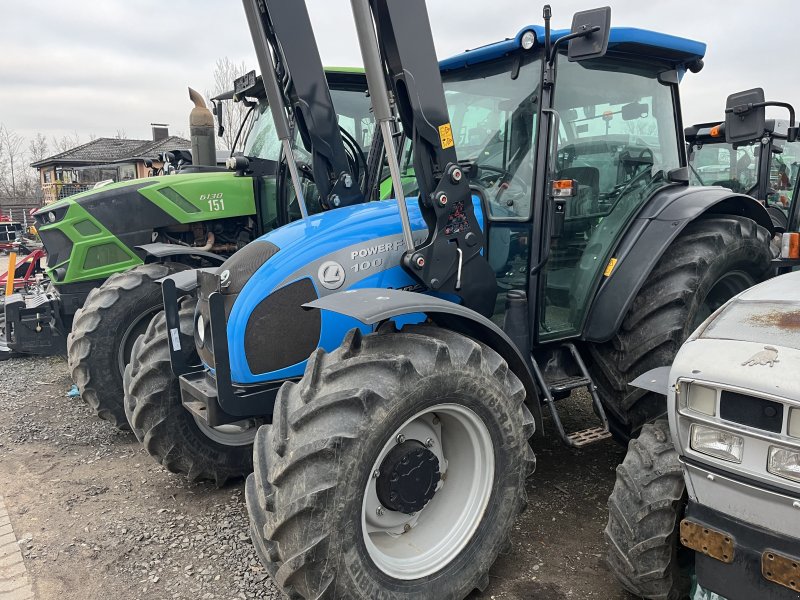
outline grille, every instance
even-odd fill
[[[69,259],[73,246],[72,242],[62,231],[55,229],[50,230],[40,231],[39,233],[48,256],[48,266],[53,267],[64,261]]]
[[[217,273],[221,274],[227,270],[230,274],[223,291],[224,294],[238,294],[253,274],[280,250],[277,246],[269,242],[257,240],[249,244],[242,249],[235,253],[220,266]]]
[[[781,403],[728,390],[722,390],[720,398],[720,417],[725,420],[773,433],[780,433],[782,429],[784,407]]]

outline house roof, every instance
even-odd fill
[[[77,164],[81,165],[100,164],[106,164],[131,160],[156,159],[161,152],[178,149],[187,149],[191,147],[191,141],[178,136],[170,136],[160,141],[110,138],[99,138],[87,143],[32,163],[31,167],[37,168],[55,164]]]

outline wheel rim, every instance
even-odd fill
[[[123,333],[117,354],[118,367],[120,375],[124,376],[124,372],[127,365],[130,360],[133,346],[136,340],[140,335],[144,334],[150,321],[160,309],[151,309],[142,313],[132,321]]]
[[[253,444],[258,427],[256,423],[252,420],[246,420],[235,423],[212,427],[207,424],[203,419],[193,415],[194,419],[200,430],[204,435],[213,441],[225,446],[245,446]]]
[[[748,288],[754,285],[754,281],[750,275],[742,271],[732,271],[724,275],[718,280],[714,284],[704,299],[698,310],[692,323],[691,330],[693,331],[703,323],[706,319],[731,298]]]
[[[470,540],[480,524],[491,496],[495,472],[494,452],[490,432],[478,415],[466,407],[455,404],[440,404],[417,413],[390,436],[373,465],[362,503],[362,535],[369,557],[381,571],[394,578],[404,580],[418,579],[440,571],[458,556]],[[420,441],[438,458],[441,478],[432,499],[419,512],[408,514],[390,510],[381,504],[378,496],[376,475],[388,454],[403,439]]]

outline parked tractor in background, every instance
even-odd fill
[[[220,483],[255,469],[246,486],[255,549],[280,588],[294,597],[460,598],[487,584],[487,574],[525,501],[525,481],[536,461],[527,441],[546,406],[563,442],[577,448],[614,434],[624,440],[667,410],[663,395],[630,392],[627,383],[651,368],[668,364],[691,331],[729,298],[769,275],[773,225],[764,207],[750,197],[721,188],[691,188],[678,101],[680,75],[701,69],[704,44],[650,31],[610,27],[609,8],[576,13],[571,31],[550,31],[550,7],[545,7],[545,27],[528,26],[512,38],[437,63],[424,0],[352,0],[375,116],[380,126],[396,200],[339,208],[282,227],[258,239],[218,268],[174,275],[163,280],[165,308],[136,342],[125,377],[127,415],[144,448],[169,469]],[[263,77],[275,78],[273,58],[315,47],[310,28],[294,29],[283,21],[286,2],[244,0]],[[555,403],[580,387],[588,389],[599,421],[577,432],[565,432]],[[396,112],[408,137],[418,197],[407,201],[391,128]]]
[[[611,570],[628,590],[645,599],[682,598],[689,594],[693,569],[699,585],[729,600],[761,598],[796,600],[800,591],[800,527],[800,371],[797,367],[800,345],[800,305],[797,300],[800,273],[788,274],[759,285],[736,296],[704,321],[683,345],[672,363],[643,374],[631,384],[649,393],[666,393],[669,417],[645,426],[638,438],[631,441],[609,501],[609,519],[606,532]],[[735,149],[764,131],[764,107],[778,103],[764,102],[763,90],[755,89],[729,97],[725,131],[728,147]],[[800,236],[800,182],[796,174],[784,213],[784,236]],[[777,273],[800,267],[800,258],[775,258],[772,263]],[[783,133],[788,145],[796,144],[798,133],[792,108],[790,119]]]
[[[243,154],[250,166],[238,173],[214,166],[193,165],[178,174],[116,183],[65,199],[36,213],[37,227],[48,253],[47,275],[51,279],[46,286],[9,297],[5,305],[6,333],[1,355],[69,353],[70,370],[84,400],[102,417],[121,427],[128,427],[122,407],[122,374],[133,342],[162,303],[156,280],[178,270],[217,265],[259,235],[301,216],[292,188],[281,183],[286,177],[281,147],[274,138],[274,126],[260,78],[251,73],[236,81],[235,98],[251,107],[242,129],[247,134]],[[348,155],[361,174],[371,142],[371,120],[363,72],[352,69],[332,69],[327,72],[344,127],[348,127]],[[306,177],[311,211],[318,212],[313,185]]]
[[[777,230],[785,232],[788,222],[789,206],[800,166],[800,141],[788,141],[789,121],[774,119],[765,120],[764,130],[756,133],[752,138],[733,144],[726,140],[724,123],[707,123],[686,127],[685,134],[691,171],[691,183],[695,185],[712,186],[723,186],[735,192],[750,195],[765,204]]]

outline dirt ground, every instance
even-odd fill
[[[64,396],[71,385],[63,358],[26,358],[0,362],[0,487],[38,600],[130,598],[135,599],[215,599],[280,598],[256,559],[249,536],[241,482],[218,490],[209,485],[193,485],[163,470],[141,449],[132,434],[119,431],[95,418],[81,400]],[[547,440],[538,435],[534,442],[539,468],[528,486],[529,508],[515,525],[510,551],[500,558],[491,572],[490,588],[478,598],[525,600],[589,599],[620,600],[628,598],[605,568],[602,531],[606,521],[606,500],[613,484],[615,467],[623,456],[623,450],[609,440],[581,451],[568,450],[553,438],[549,427]],[[570,413],[580,415],[583,411],[570,407]]]

